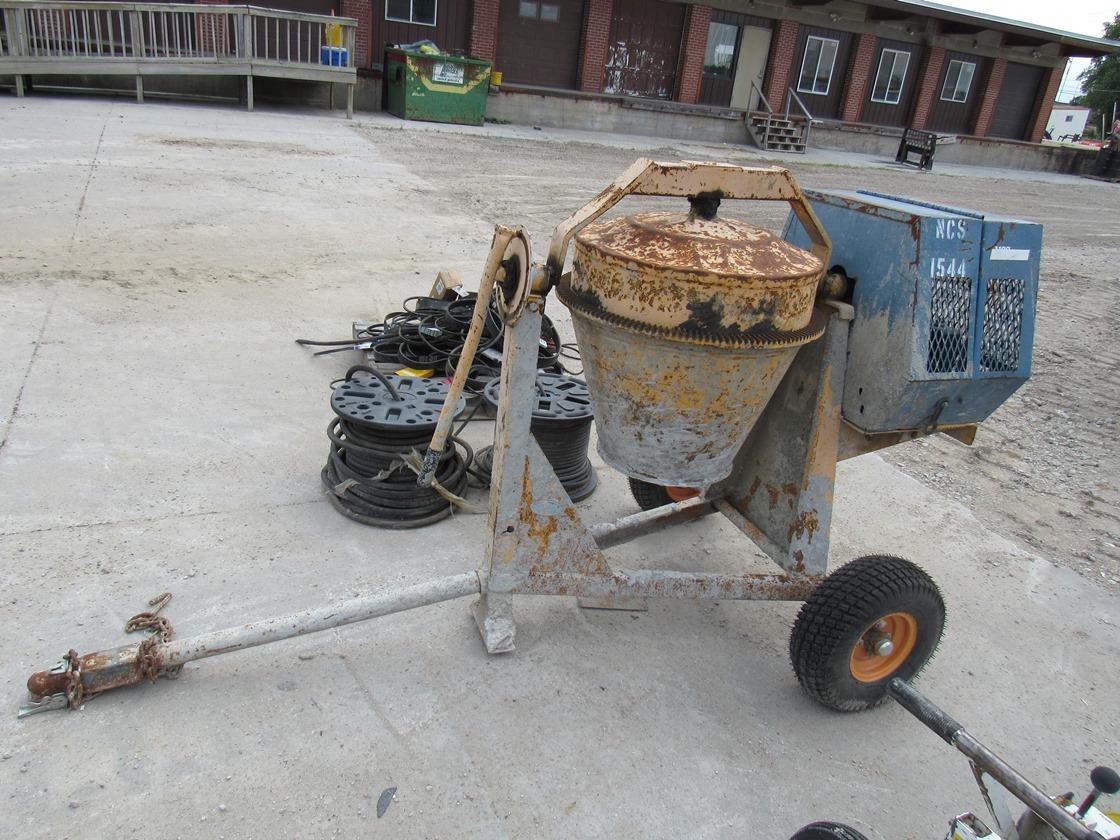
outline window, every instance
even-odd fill
[[[900,102],[902,90],[904,85],[910,57],[910,52],[889,49],[883,49],[877,73],[871,96],[871,101],[885,104],[896,105]]]
[[[1073,120],[1073,115],[1071,114],[1065,116],[1065,122],[1072,122]]]
[[[976,65],[972,62],[968,62],[957,60],[951,60],[947,69],[941,94],[941,100],[962,103],[967,101],[968,96]]]
[[[538,0],[522,0],[519,4],[519,16],[523,18],[534,19],[553,23],[558,22],[559,16],[559,5],[551,3],[541,2]]]
[[[425,25],[436,26],[436,14],[437,0],[386,0],[385,13],[386,20]]]
[[[709,26],[709,31],[704,60],[704,74],[710,76],[731,79],[734,73],[734,60],[736,44],[738,36],[738,27],[730,24],[713,22]]]
[[[828,95],[839,42],[833,39],[809,36],[806,42],[805,51],[798,84],[798,92]]]

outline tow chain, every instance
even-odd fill
[[[154,682],[161,674],[158,658],[154,650],[157,644],[165,643],[173,637],[174,629],[170,621],[159,614],[172,598],[171,592],[164,592],[148,601],[148,605],[154,609],[139,613],[128,620],[124,628],[126,633],[151,631],[151,635],[139,644],[136,655],[137,664],[141,675]],[[68,664],[68,682],[66,690],[67,704],[71,710],[77,710],[87,700],[102,692],[86,690],[81,680],[81,658],[76,650],[71,649],[63,658]],[[163,671],[162,675],[173,678],[179,675],[184,666],[180,665]]]
[[[171,592],[164,592],[148,601],[148,605],[155,609],[139,613],[128,620],[125,626],[125,633],[151,631],[151,635],[139,645],[136,657],[140,673],[150,681],[154,682],[160,674],[159,662],[153,650],[157,644],[170,641],[175,631],[169,619],[159,614],[172,598]],[[172,678],[178,675],[182,669],[181,665],[165,671],[167,676]]]

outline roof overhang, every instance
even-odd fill
[[[1068,56],[1094,57],[1120,54],[1120,42],[1071,32],[982,13],[969,11],[924,0],[864,0],[869,7],[869,18],[884,19],[886,15],[872,16],[871,12],[876,8],[892,13],[934,18],[945,22],[941,28],[947,34],[972,34],[985,29],[1005,33],[1005,43],[1009,46],[1040,46],[1046,43],[1057,43],[1063,47],[1062,54]]]

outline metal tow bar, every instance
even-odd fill
[[[283,640],[480,593],[483,587],[480,572],[471,571],[406,587],[348,600],[323,608],[306,610],[188,638],[156,643],[151,639],[103,651],[81,655],[72,650],[53,668],[33,674],[28,681],[29,701],[19,709],[19,718],[54,709],[79,708],[82,701],[109,690],[175,674],[188,662]]]
[[[888,684],[888,692],[893,699],[947,743],[968,757],[974,767],[987,774],[1027,806],[1061,836],[1070,840],[1103,840],[1101,835],[1082,824],[1039,788],[973,736],[958,722],[906,682],[894,677]]]

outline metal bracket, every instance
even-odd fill
[[[37,700],[31,698],[24,704],[19,707],[17,718],[22,719],[31,715],[47,711],[67,709],[69,705],[68,696],[64,693],[60,693],[41,698]]]

